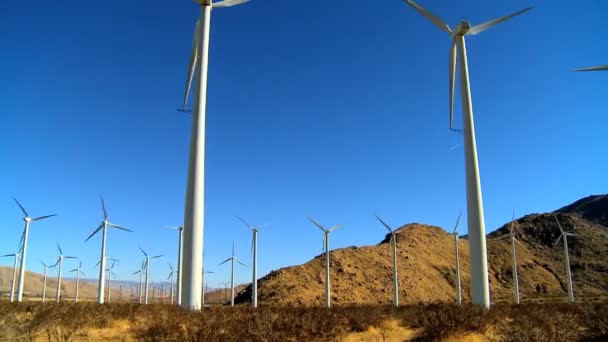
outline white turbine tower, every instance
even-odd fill
[[[246,267],[246,265],[237,259],[235,255],[234,241],[233,240],[232,251],[232,256],[221,263],[218,265],[221,265],[229,261],[231,261],[231,296],[230,303],[231,301],[231,306],[234,306],[235,292],[235,262],[236,262]]]
[[[81,269],[82,265],[82,261],[80,261],[77,268],[69,271],[72,272],[76,272],[77,278],[76,282],[75,295],[74,302],[77,303],[78,301],[79,291],[79,287],[80,275],[87,277]],[[46,281],[46,276],[45,279]]]
[[[455,254],[456,270],[456,300],[458,305],[462,304],[462,292],[461,288],[460,267],[459,244],[459,238],[458,229],[460,222],[462,212],[460,212],[455,227],[453,231],[454,241]]]
[[[442,30],[449,34],[452,41],[450,52],[449,86],[450,90],[450,129],[453,129],[453,103],[457,54],[459,54],[462,110],[463,114],[467,193],[467,210],[470,251],[472,303],[478,305],[482,305],[489,308],[490,300],[484,215],[474,126],[471,94],[469,80],[465,36],[478,34],[517,15],[522,14],[532,8],[527,8],[509,15],[472,27],[469,21],[463,20],[453,29],[438,17],[432,14],[411,0],[406,2]]]
[[[516,239],[515,234],[514,227],[516,223],[515,220],[515,215],[513,211],[512,221],[509,226],[509,235],[504,235],[498,239],[502,239],[508,237],[510,241],[512,250],[512,263],[514,298],[516,304],[520,304],[519,280],[517,266],[516,243],[522,244]]]
[[[20,265],[18,288],[17,301],[21,303],[23,295],[26,265],[27,249],[29,237],[29,233],[30,225],[33,222],[42,220],[51,217],[55,216],[58,214],[47,215],[35,218],[31,218],[25,209],[16,198],[13,198],[23,213],[24,215],[23,219],[25,224],[22,237],[22,246]]]
[[[243,3],[248,0],[225,0],[213,4],[211,0],[196,0],[200,5],[200,16],[196,24],[184,98],[183,109],[187,108],[187,103],[193,79],[196,79],[195,93],[193,104],[193,115],[185,205],[185,212],[184,225],[185,231],[184,242],[184,272],[180,289],[182,293],[182,305],[187,308],[197,310],[201,308],[201,285],[202,281],[200,271],[203,265],[204,203],[205,157],[205,134],[208,56],[211,13],[212,8],[229,7]]]
[[[14,257],[13,275],[11,284],[10,299],[10,303],[14,302],[14,296],[16,287],[17,275],[17,264],[20,258],[20,255],[21,251],[12,254],[8,254],[0,256],[1,257],[10,257],[10,256]]]
[[[115,276],[113,269],[118,261],[120,260],[110,258],[106,258],[106,260],[111,260],[112,262],[111,266],[106,270],[107,274],[107,302],[110,303],[111,299],[111,282],[112,276]]]
[[[599,66],[589,67],[576,69],[575,71],[583,71],[581,72],[588,71],[608,71],[608,65],[603,65]]]
[[[145,258],[145,277],[144,298],[144,304],[148,304],[148,296],[149,280],[150,264],[150,260],[162,257],[164,255],[159,255],[151,257],[146,253],[143,249],[139,248],[142,253],[144,254]]]
[[[329,234],[336,229],[340,227],[339,225],[334,226],[327,229],[323,226],[315,221],[311,218],[307,217],[309,221],[310,221],[321,230],[323,231],[324,235],[324,246],[326,267],[325,282],[325,305],[328,309],[331,305],[331,301],[330,294],[331,296],[330,281],[330,262],[329,239]]]
[[[56,263],[53,267],[58,265],[59,266],[58,271],[57,283],[56,298],[56,302],[59,303],[60,302],[61,292],[61,287],[62,273],[63,263],[64,259],[74,259],[77,257],[69,256],[64,256],[61,248],[58,243],[57,245],[58,249],[60,253],[60,254]]]
[[[573,287],[571,271],[570,264],[568,247],[567,236],[577,236],[577,234],[570,233],[563,230],[559,221],[555,215],[554,217],[560,231],[560,235],[553,245],[554,248],[561,239],[563,243],[565,262],[566,274],[567,280],[568,300],[571,302],[575,301],[574,300]]]
[[[257,308],[257,259],[258,255],[257,250],[257,236],[259,231],[261,227],[257,226],[253,226],[249,224],[239,217],[236,217],[245,225],[252,230],[252,251],[253,255],[252,276],[252,307]]]
[[[47,275],[47,270],[52,268],[54,267],[53,265],[49,266],[47,266],[44,262],[40,261],[44,268],[43,277],[42,299],[42,301],[40,302],[44,303],[45,301],[46,293]]]
[[[169,266],[171,271],[167,279],[168,280],[170,281],[170,303],[173,304],[174,302],[174,270],[170,263]]]
[[[384,227],[388,230],[391,237],[390,242],[392,247],[393,261],[393,302],[394,306],[399,306],[399,283],[398,279],[397,256],[397,244],[396,231],[392,229],[389,225],[378,216],[376,214],[376,217]]]
[[[183,265],[183,225],[175,227],[166,227],[169,229],[173,229],[178,231],[178,242],[177,265],[177,274],[175,288],[176,286],[176,299],[177,305],[181,305],[181,300],[182,294],[181,285]]]
[[[132,273],[134,274],[132,275],[139,274],[139,279],[138,290],[137,295],[139,304],[143,303],[142,302],[142,292],[143,284],[144,264],[143,263],[141,268],[137,271]]]
[[[98,303],[103,305],[104,301],[104,295],[106,263],[106,246],[108,227],[110,227],[125,231],[132,232],[131,230],[125,228],[112,223],[108,220],[108,216],[103,198],[101,196],[101,201],[103,213],[103,220],[97,228],[89,235],[85,241],[86,242],[98,232],[101,230],[102,234],[101,255],[99,267],[98,292]]]
[[[202,274],[202,284],[203,288],[202,291],[202,304],[204,307],[205,303],[205,295],[207,286],[206,285],[206,274],[212,274],[216,272],[210,271],[205,271],[204,267],[203,269]]]

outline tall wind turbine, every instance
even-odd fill
[[[167,279],[168,280],[170,281],[170,303],[173,304],[174,300],[174,291],[173,293],[174,287],[174,270],[170,263],[169,266],[171,271]]]
[[[31,218],[25,209],[16,198],[13,197],[16,203],[24,214],[23,221],[24,219],[25,225],[22,237],[22,246],[19,277],[18,288],[17,301],[22,302],[23,294],[26,262],[27,250],[29,235],[30,224],[33,222],[42,220],[51,217],[55,216],[58,214],[47,215],[34,218]]]
[[[181,285],[183,265],[183,231],[184,225],[174,227],[166,227],[169,229],[174,229],[178,231],[178,247],[177,264],[176,291],[176,297],[177,305],[181,305],[181,300],[182,294]]]
[[[326,266],[325,289],[325,305],[328,309],[331,305],[330,292],[331,292],[330,287],[330,262],[329,239],[329,234],[336,229],[340,227],[339,225],[334,226],[327,229],[326,228],[309,217],[306,218],[310,221],[321,230],[324,232],[324,246]]]
[[[259,231],[261,227],[257,226],[253,226],[249,224],[239,217],[237,217],[244,225],[251,229],[253,235],[252,238],[252,251],[253,255],[252,278],[252,307],[257,308],[257,255],[258,257],[257,250],[257,236]]]
[[[103,198],[102,196],[101,201],[103,213],[103,220],[97,228],[89,235],[85,241],[86,242],[98,232],[101,230],[102,234],[101,255],[99,267],[98,292],[98,303],[103,305],[104,301],[105,273],[106,269],[106,243],[107,237],[108,227],[110,227],[125,231],[132,232],[131,230],[125,228],[112,223],[108,220],[108,216]]]
[[[54,267],[53,265],[49,266],[47,266],[44,262],[40,261],[44,268],[43,277],[42,299],[41,302],[43,303],[45,302],[46,292],[47,277],[47,273],[48,269],[50,269]]]
[[[454,241],[455,254],[456,268],[456,298],[458,305],[462,304],[461,284],[460,271],[459,243],[459,238],[458,229],[460,222],[462,212],[460,212],[455,227],[453,231]]]
[[[61,289],[62,271],[64,259],[74,259],[77,257],[69,256],[64,256],[61,248],[58,243],[57,245],[58,249],[60,253],[60,254],[56,263],[54,266],[59,266],[58,271],[57,285],[56,296],[56,302],[59,303],[60,301],[61,293]]]
[[[392,229],[389,225],[378,216],[376,214],[376,217],[384,227],[388,230],[391,237],[391,242],[393,257],[393,302],[394,306],[399,306],[399,284],[398,280],[397,257],[397,246],[396,231]]]
[[[203,267],[202,276],[202,287],[203,285],[202,294],[202,304],[204,307],[205,303],[206,283],[206,274],[212,274],[216,272],[210,271],[206,271]]]
[[[568,296],[569,301],[572,302],[574,301],[573,286],[571,272],[569,256],[567,237],[570,236],[576,236],[578,235],[568,232],[564,231],[559,221],[555,215],[554,217],[560,231],[560,235],[556,241],[553,247],[555,247],[560,240],[560,238],[563,242],[566,271],[567,280]]]
[[[81,269],[82,265],[82,261],[80,261],[77,268],[69,271],[72,272],[76,272],[77,278],[76,282],[75,295],[75,303],[79,302],[78,301],[79,291],[79,285],[80,275],[87,276],[82,271]]]
[[[148,279],[149,281],[150,261],[153,259],[159,258],[163,256],[164,255],[159,255],[151,257],[146,253],[143,249],[139,248],[142,253],[144,254],[145,258],[145,278],[144,299],[144,304],[148,304],[148,292],[149,284]]]
[[[232,251],[232,256],[221,263],[218,265],[221,265],[229,261],[231,261],[231,296],[230,303],[231,301],[231,306],[234,306],[235,292],[235,286],[234,288],[235,282],[235,262],[236,262],[246,267],[246,265],[237,259],[235,255],[234,241],[233,240]]]
[[[226,0],[214,3],[210,0],[196,0],[200,5],[200,16],[195,26],[192,49],[189,66],[183,105],[183,109],[187,108],[187,103],[193,79],[196,79],[195,92],[193,104],[193,115],[185,205],[185,215],[184,222],[185,234],[184,239],[185,243],[184,248],[185,270],[182,280],[181,292],[183,292],[182,305],[187,308],[197,310],[201,308],[201,271],[203,264],[204,204],[205,154],[205,134],[208,56],[211,13],[212,8],[229,7],[243,3],[248,0]]]
[[[449,84],[450,90],[450,129],[453,129],[453,105],[457,52],[460,56],[460,79],[464,132],[467,193],[467,210],[470,250],[472,303],[478,305],[482,305],[489,308],[490,298],[484,216],[474,125],[471,95],[469,80],[465,39],[465,35],[476,35],[494,26],[531,9],[527,8],[506,16],[472,27],[469,21],[463,20],[453,29],[440,18],[432,14],[411,0],[406,0],[408,4],[442,30],[449,34],[452,41],[450,52]]]
[[[19,251],[19,252],[11,254],[2,255],[1,257],[10,257],[10,256],[14,257],[13,275],[11,284],[10,299],[10,303],[14,302],[14,296],[16,287],[17,273],[17,264],[20,258],[20,255],[21,251]]]
[[[580,72],[589,71],[608,71],[608,65],[603,65],[599,66],[589,67],[576,69],[575,71],[582,71]]]

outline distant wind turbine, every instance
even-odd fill
[[[340,227],[339,225],[334,226],[327,229],[323,226],[311,218],[307,217],[309,221],[310,221],[321,230],[323,231],[324,235],[324,246],[326,267],[325,288],[325,305],[328,309],[331,305],[331,300],[330,296],[331,292],[330,285],[330,262],[329,239],[329,234],[336,229]]]
[[[515,236],[514,227],[516,223],[515,220],[515,215],[513,211],[512,221],[509,226],[509,235],[505,235],[499,238],[500,239],[508,237],[510,241],[512,249],[512,259],[513,279],[514,295],[514,299],[516,304],[520,304],[520,297],[518,275],[517,264],[516,243],[520,243]]]
[[[142,253],[144,254],[145,258],[145,278],[144,299],[144,304],[148,304],[148,297],[149,279],[150,263],[152,259],[154,259],[162,257],[164,255],[159,255],[151,257],[146,253],[143,249],[139,248]]]
[[[63,263],[64,259],[76,259],[76,257],[70,256],[64,256],[61,248],[58,243],[57,246],[60,254],[57,261],[53,267],[57,266],[58,265],[59,266],[58,271],[57,283],[56,298],[56,302],[58,303],[60,302],[61,292],[61,287],[62,273]]]
[[[203,285],[202,294],[202,304],[204,307],[205,303],[205,296],[207,287],[206,284],[206,274],[212,274],[216,272],[210,271],[206,271],[203,267],[202,276],[202,281]]]
[[[14,257],[13,274],[11,285],[10,298],[10,302],[13,303],[14,301],[14,296],[16,287],[17,273],[17,264],[20,258],[21,249],[19,252],[0,256],[1,257]]]
[[[184,226],[181,225],[176,227],[166,227],[169,229],[173,229],[178,231],[178,245],[177,262],[177,266],[176,289],[176,297],[177,305],[181,305],[182,290],[181,290],[183,263],[183,230]]]
[[[389,225],[378,216],[376,214],[376,217],[381,224],[388,230],[391,237],[390,241],[392,249],[393,259],[393,302],[394,306],[399,306],[399,283],[398,279],[397,256],[397,244],[396,231],[392,229]]]
[[[111,266],[106,270],[107,274],[107,302],[110,303],[111,299],[111,282],[112,276],[115,276],[113,269],[118,261],[120,260],[110,258],[106,258],[107,260],[111,260],[112,262]]]
[[[145,262],[144,262],[138,271],[132,273],[134,274],[132,275],[139,274],[139,280],[137,296],[138,296],[138,300],[139,304],[142,304],[142,296],[143,284],[143,280],[144,268]]]
[[[462,304],[461,284],[460,271],[459,243],[459,239],[458,228],[460,223],[462,212],[461,211],[458,217],[455,227],[453,231],[454,241],[455,254],[456,268],[456,296],[457,304]]]
[[[463,20],[453,29],[441,19],[423,8],[412,0],[405,0],[408,4],[442,30],[449,34],[452,41],[450,52],[449,86],[450,100],[450,129],[453,129],[453,109],[457,51],[460,56],[460,67],[461,97],[463,117],[465,148],[467,194],[467,205],[471,271],[472,303],[478,305],[482,305],[489,309],[490,303],[489,282],[488,271],[484,216],[477,153],[469,78],[465,39],[466,35],[476,35],[507,20],[530,10],[532,8],[527,8],[503,17],[486,22],[472,27],[468,20]]]
[[[563,242],[564,253],[567,282],[568,294],[568,300],[573,303],[574,300],[573,287],[569,255],[567,237],[570,236],[576,236],[578,235],[568,232],[564,231],[557,217],[555,215],[554,218],[560,231],[560,235],[553,245],[554,248],[560,240],[560,238]]]
[[[193,104],[193,119],[190,146],[184,222],[185,231],[184,242],[184,274],[182,278],[182,305],[188,309],[200,310],[201,306],[201,298],[202,281],[200,271],[203,266],[204,200],[205,156],[205,134],[208,56],[211,9],[234,6],[245,2],[248,0],[225,0],[213,4],[211,0],[196,0],[200,5],[200,17],[196,23],[184,97],[183,109],[186,109],[192,82],[196,78],[195,92]]]
[[[29,231],[31,222],[39,221],[51,217],[55,216],[58,214],[47,215],[34,218],[31,218],[25,209],[17,199],[13,197],[14,200],[24,214],[23,218],[25,225],[22,236],[22,246],[20,265],[19,279],[17,299],[18,302],[22,302],[23,296],[24,285],[26,265],[27,248],[28,244],[29,236]]]
[[[252,307],[257,308],[257,259],[258,255],[257,246],[257,239],[258,233],[261,227],[257,226],[253,226],[249,224],[239,217],[237,217],[240,221],[252,231],[252,252],[253,256],[252,275]]]
[[[236,262],[246,267],[246,265],[237,259],[235,255],[234,241],[233,240],[232,251],[232,256],[221,263],[218,265],[221,265],[229,261],[231,261],[231,296],[230,303],[231,301],[231,306],[234,306],[235,292],[235,262]]]
[[[42,299],[42,303],[46,302],[45,301],[46,293],[47,275],[47,270],[52,268],[54,267],[53,265],[49,266],[47,266],[44,262],[40,261],[44,268],[43,277]]]
[[[76,282],[75,295],[75,303],[79,302],[78,301],[79,291],[79,285],[80,277],[81,275],[86,277],[86,275],[82,271],[81,269],[82,265],[82,261],[79,262],[78,267],[70,271],[71,272],[76,272],[77,278]]]
[[[125,231],[132,232],[131,230],[125,228],[112,223],[108,220],[108,216],[103,198],[101,196],[101,201],[103,213],[103,220],[97,228],[86,238],[85,242],[92,238],[95,234],[101,230],[102,234],[101,255],[99,267],[98,290],[98,303],[103,305],[104,301],[105,280],[106,264],[106,244],[108,227],[110,227]]]
[[[167,279],[168,280],[170,281],[170,303],[173,304],[174,300],[174,270],[171,264],[169,264],[169,265],[171,271]]]

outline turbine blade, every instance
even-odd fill
[[[474,26],[467,32],[467,35],[475,35],[480,33],[494,26],[498,25],[498,24],[508,20],[513,17],[524,13],[532,9],[532,7],[529,7],[524,9],[508,15]]]
[[[41,264],[46,268],[47,268],[47,266],[44,262],[40,261]]]
[[[253,227],[249,224],[246,222],[241,218],[237,216],[235,217],[248,227],[253,230],[255,228]]]
[[[561,238],[562,240],[562,235],[560,235],[557,239],[552,247],[553,248],[555,247],[560,240]]]
[[[104,200],[103,198],[104,197],[100,195],[102,207],[104,218],[104,220],[106,220],[108,216],[107,217],[107,213]]]
[[[336,225],[332,227],[331,227],[326,231],[331,232],[343,226],[341,225]]]
[[[407,3],[424,16],[428,19],[439,28],[444,31],[448,33],[452,33],[452,31],[448,24],[445,23],[442,19],[426,10],[422,7],[413,1],[411,0],[407,0]]]
[[[375,216],[382,225],[388,230],[392,233],[392,230],[390,226],[377,215],[375,215]]]
[[[311,218],[307,216],[307,219],[313,223],[315,225],[321,230],[324,232],[326,232],[326,229],[320,224]]]
[[[21,251],[22,250],[24,246],[25,230],[26,229],[24,229],[21,236],[20,242],[18,247],[18,251]]]
[[[86,277],[86,274],[82,271],[79,272],[81,273],[83,277]]]
[[[163,255],[156,255],[158,256],[154,256],[150,259],[154,259],[159,258],[165,256]]]
[[[12,253],[14,254],[8,254],[0,256],[1,257],[2,257],[16,256],[16,254]]]
[[[102,261],[98,261],[95,265],[94,267],[99,266],[101,262]]]
[[[49,215],[38,217],[33,219],[32,221],[37,221],[45,219],[51,217],[59,215],[57,214],[51,214],[53,215]]]
[[[462,214],[462,210],[461,210],[458,217],[453,233],[455,234],[456,233],[459,226]]]
[[[608,70],[608,65],[600,65],[602,66],[597,66],[581,68],[574,70],[577,71],[604,71]]]
[[[455,78],[456,67],[457,53],[456,55],[457,49],[457,43],[455,39],[453,39],[452,45],[450,49],[449,72],[449,103],[450,109],[449,107],[450,118],[449,116],[450,122],[450,129],[453,130],[453,116],[454,100]]]
[[[64,259],[76,259],[79,257],[71,256],[64,256]]]
[[[25,216],[25,217],[29,217],[29,215],[25,209],[18,200],[14,197],[13,198],[14,200],[21,210]]]
[[[225,0],[220,2],[212,4],[213,9],[214,8],[229,7],[234,6],[248,2],[250,0]]]
[[[79,270],[77,269],[73,269],[73,270],[68,271],[70,272],[75,272]]]
[[[221,265],[231,260],[232,258],[233,257],[229,258],[225,260],[221,263],[218,265]]]
[[[557,216],[554,215],[554,218],[562,235],[564,234],[564,230],[563,230],[561,225],[558,219],[557,220]]]
[[[140,270],[137,271],[132,273],[133,275],[143,272]]]
[[[138,247],[142,253],[146,256],[146,259],[148,257],[147,253],[140,247]]]
[[[104,224],[102,222],[85,240],[84,242],[86,242],[98,232],[102,229]]]
[[[62,249],[61,248],[57,242],[57,246],[61,256],[62,255],[63,255]]]
[[[247,267],[247,265],[238,260],[235,261],[243,266]]]
[[[112,223],[109,223],[110,226],[114,228],[130,232],[134,232],[132,230],[122,227]]]
[[[198,61],[200,57],[198,53],[200,43],[201,27],[200,17],[196,22],[193,37],[192,47],[187,77],[184,97],[183,104],[183,110],[187,109],[187,104],[190,92],[192,87],[192,83],[196,73]]]

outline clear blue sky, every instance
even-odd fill
[[[219,272],[209,278],[212,287],[229,278],[229,265],[216,266],[229,255],[232,239],[236,241],[237,255],[250,265],[250,233],[233,216],[269,226],[260,233],[260,276],[279,267],[305,262],[321,252],[322,234],[304,218],[308,214],[327,225],[344,224],[332,237],[331,248],[378,243],[386,233],[372,215],[376,212],[395,226],[417,221],[450,228],[465,201],[463,137],[448,130],[448,62],[449,38],[402,1],[333,0],[320,3],[277,0],[255,0],[240,7],[213,11],[208,113],[205,260],[208,269]],[[98,195],[104,194],[111,220],[136,231],[132,233],[111,230],[108,241],[108,255],[122,260],[115,273],[127,279],[142,259],[137,247],[169,257],[151,266],[154,280],[168,276],[167,260],[175,264],[176,234],[161,227],[182,222],[191,116],[177,111],[182,98],[194,24],[198,15],[198,6],[190,1],[90,1],[30,2],[7,0],[0,2],[0,164],[0,253],[15,251],[22,229],[21,213],[10,197],[15,195],[34,216],[59,212],[60,216],[32,225],[28,269],[40,272],[39,259],[51,262],[56,258],[56,240],[67,254],[83,257],[88,277],[96,276],[100,237],[82,243],[102,219]],[[492,231],[510,219],[512,208],[518,215],[553,210],[592,193],[607,193],[606,129],[608,125],[608,73],[573,73],[572,68],[608,63],[607,1],[459,1],[418,1],[453,25],[466,16],[475,24],[533,5],[534,10],[467,40],[487,231]],[[238,268],[238,282],[249,281],[250,269]],[[456,103],[456,116],[460,125],[460,103]]]

